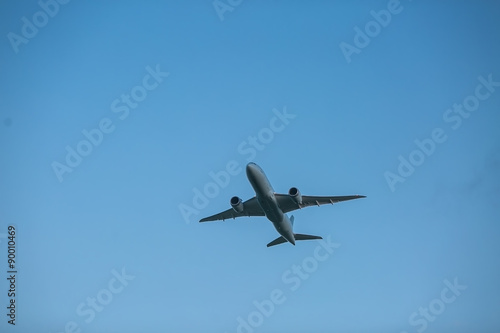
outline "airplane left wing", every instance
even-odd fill
[[[285,213],[298,209],[311,206],[318,206],[326,204],[332,204],[343,201],[367,197],[362,195],[338,196],[302,196],[302,204],[298,204],[287,194],[274,194],[282,211]]]
[[[265,214],[257,200],[256,197],[254,197],[244,202],[243,203],[243,211],[239,213],[232,208],[220,213],[201,219],[200,222],[213,221],[231,219],[229,218],[235,219],[236,217],[247,216],[265,216]]]

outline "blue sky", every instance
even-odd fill
[[[2,332],[255,332],[499,332],[500,265],[495,255],[499,253],[500,143],[499,125],[500,87],[500,7],[495,1],[361,1],[354,3],[318,1],[246,1],[134,2],[40,1],[1,4],[1,54],[0,147],[3,157],[0,192],[0,233]],[[229,198],[236,195],[245,200],[255,195],[242,170],[251,159],[263,168],[277,192],[284,193],[294,185],[307,195],[367,194],[366,199],[294,212],[296,232],[323,235],[325,242],[311,241],[265,248],[278,235],[266,218],[243,218],[232,221],[198,224],[199,219],[229,208]],[[16,227],[16,327],[7,323],[7,227]],[[233,173],[217,186],[211,175],[224,172],[229,164]],[[206,198],[195,204],[197,190]]]

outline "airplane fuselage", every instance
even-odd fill
[[[256,197],[259,204],[267,217],[273,224],[278,233],[284,237],[289,242],[295,245],[295,240],[292,223],[286,214],[281,209],[278,204],[277,200],[275,196],[275,192],[263,170],[255,163],[249,163],[246,168],[247,177],[253,188],[256,194]]]

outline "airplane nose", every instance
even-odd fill
[[[249,175],[254,172],[255,168],[255,163],[251,162],[249,163],[248,163],[246,167],[246,171],[247,175]]]

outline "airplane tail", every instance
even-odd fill
[[[305,240],[324,239],[320,236],[309,235],[303,234],[294,234],[295,241],[296,240]],[[287,242],[287,240],[283,237],[281,236],[266,245],[269,247],[281,244]],[[293,215],[291,219],[293,222]]]

